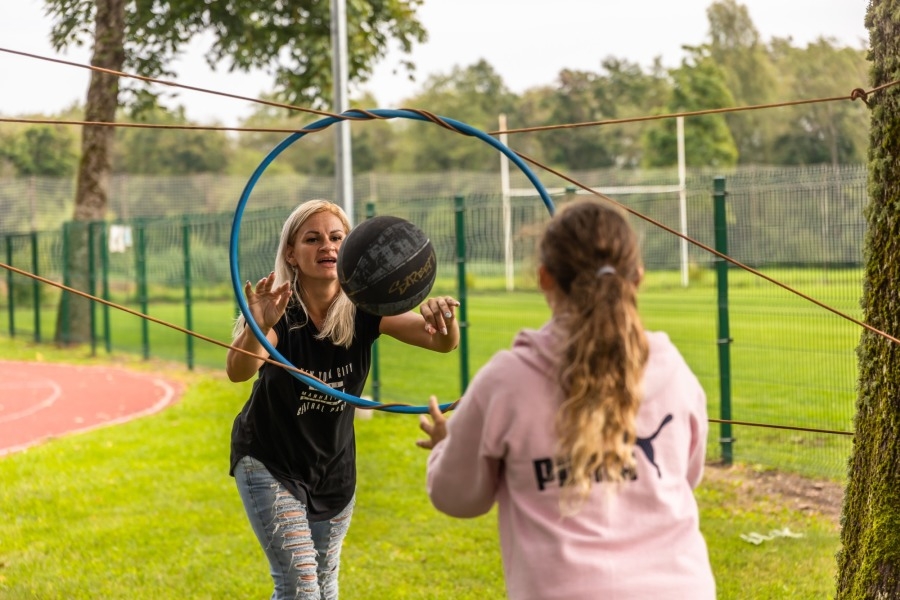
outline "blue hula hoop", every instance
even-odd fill
[[[267,168],[285,149],[308,133],[318,132],[345,118],[330,116],[317,121],[304,128],[304,131],[293,133],[272,149],[255,170],[245,186],[235,210],[230,238],[230,267],[232,286],[241,312],[254,335],[274,360],[286,366],[294,366],[273,347],[252,317],[244,295],[239,274],[238,251],[241,222],[246,205],[257,182]],[[534,186],[551,215],[554,213],[554,205],[547,191],[524,161],[505,145],[487,134],[464,123],[445,117],[436,117],[461,133],[473,136],[487,143],[508,157],[526,176]],[[390,405],[363,399],[334,389],[317,380],[292,370],[288,370],[293,376],[320,392],[337,398],[357,407],[384,410],[382,411],[409,414],[428,413],[428,406]],[[372,109],[364,111],[351,110],[343,112],[342,116],[352,120],[362,120],[376,118],[402,118],[434,122],[425,115],[415,111],[403,109]],[[448,410],[454,403],[447,403],[440,406],[442,412]]]

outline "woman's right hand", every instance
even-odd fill
[[[245,283],[244,290],[250,312],[259,327],[265,331],[271,330],[285,312],[291,294],[289,282],[285,282],[274,289],[275,275],[273,271],[266,277],[260,279],[254,287],[249,280]]]

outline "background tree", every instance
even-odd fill
[[[557,124],[622,119],[652,114],[665,102],[670,90],[670,85],[658,59],[648,74],[636,63],[610,56],[601,62],[601,72],[595,73],[564,70],[558,75],[559,85],[554,95],[548,99],[550,123]],[[641,126],[636,124],[618,124],[574,129],[552,130],[545,134],[545,155],[555,164],[578,170],[616,166],[630,169],[639,166],[642,156]]]
[[[18,130],[0,133],[0,161],[8,163],[13,173],[18,176],[36,176],[65,177],[74,174],[78,157],[75,148],[75,137],[70,127],[40,124],[27,126]]]
[[[709,42],[707,46],[709,56],[720,68],[732,97],[735,106],[761,105],[773,102],[777,92],[777,74],[773,64],[746,7],[735,0],[721,0],[711,4],[707,11],[709,23]],[[771,162],[770,157],[772,131],[771,111],[759,111],[727,113],[725,117],[738,151],[738,159],[741,164],[767,164]]]
[[[211,69],[222,63],[235,70],[267,69],[274,73],[276,93],[289,102],[325,106],[330,96],[331,78],[330,4],[326,2],[307,0],[264,4],[249,0],[218,2],[195,0],[126,2],[122,0],[45,0],[48,14],[55,20],[51,40],[57,51],[93,38],[92,64],[113,71],[127,71],[154,78],[173,75],[166,67],[194,35],[210,30],[214,37],[206,57]],[[366,79],[376,61],[385,55],[389,41],[394,41],[408,54],[414,42],[425,40],[425,31],[414,15],[421,0],[391,0],[383,2],[348,0],[348,77],[352,82]],[[77,224],[70,229],[67,265],[71,286],[87,290],[87,228],[76,225],[105,218],[113,127],[91,126],[82,129],[82,151],[79,165],[74,217]],[[113,122],[119,102],[119,79],[113,75],[92,71],[85,110],[86,121]],[[57,327],[58,342],[82,342],[89,338],[88,303],[79,297],[63,297],[68,310],[60,310],[61,324],[71,325],[70,331]],[[139,83],[127,82],[131,102],[140,107],[155,104],[156,94]]]
[[[868,141],[869,116],[861,102],[824,102],[779,109],[777,117],[782,124],[782,130],[775,140],[772,158],[774,163],[786,165],[829,163],[836,165],[863,162]],[[846,47],[838,47],[832,40],[820,39],[804,48],[796,48],[787,40],[775,39],[772,43],[772,55],[791,98],[823,98],[847,95],[853,87],[863,87],[868,66],[864,51]]]
[[[114,172],[118,173],[168,175],[181,175],[220,172],[225,169],[230,156],[231,142],[224,132],[190,129],[123,128],[118,133],[118,140],[113,153]],[[154,107],[140,112],[132,121],[136,123],[149,123],[163,125],[191,125],[181,107],[171,111],[161,107]]]
[[[842,547],[838,555],[837,600],[887,599],[900,597],[900,426],[900,350],[896,343],[864,330],[858,347],[859,379],[855,429],[842,517],[841,539]],[[897,159],[900,154],[900,88],[893,86],[871,96],[871,131],[869,149],[869,203],[867,207],[866,262],[862,306],[865,323],[894,336],[900,336],[900,259],[900,209],[900,164]],[[895,33],[900,25],[900,0],[872,0],[867,8],[866,23],[870,35],[871,85],[876,87],[896,80],[900,69],[900,37]]]
[[[610,108],[604,101],[600,74],[587,71],[577,71],[565,69],[559,73],[556,91],[551,100],[550,124],[563,124],[599,121],[613,118]],[[609,128],[593,126],[574,129],[552,130],[546,132],[545,154],[551,163],[571,169],[579,170],[608,167],[615,165],[615,153]]]
[[[724,74],[708,54],[708,48],[691,48],[691,55],[683,60],[681,67],[670,71],[673,84],[671,96],[665,107],[665,113],[688,112],[733,106],[734,102],[725,82]],[[690,166],[728,166],[736,164],[738,151],[733,138],[722,114],[686,117],[684,127],[686,163]],[[645,140],[644,167],[662,167],[677,165],[677,140],[675,119],[670,118],[658,122],[647,130]]]
[[[448,116],[484,131],[497,130],[499,113],[509,113],[514,109],[516,97],[507,87],[501,77],[487,61],[482,60],[465,68],[456,66],[449,74],[435,74],[426,79],[423,92],[409,99],[409,105],[414,108],[423,108],[434,114]],[[412,120],[405,120],[397,123],[398,144],[403,150],[397,154],[395,164],[398,170],[410,172],[433,172],[458,170],[491,171],[498,169],[499,161],[496,151],[484,144],[448,131],[441,127]]]

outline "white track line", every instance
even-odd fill
[[[153,383],[159,387],[163,388],[164,394],[162,398],[150,407],[141,411],[127,415],[111,420],[78,429],[74,429],[68,430],[63,433],[33,440],[24,444],[6,448],[0,448],[0,457],[16,452],[21,451],[38,444],[49,438],[57,438],[73,434],[84,433],[96,429],[112,425],[124,423],[137,418],[158,412],[170,404],[175,396],[175,389],[162,379],[154,379]]]
[[[51,395],[46,399],[37,404],[22,410],[0,417],[0,423],[4,423],[29,416],[45,408],[52,406],[61,395],[62,391],[60,387],[55,381],[50,380],[46,380],[41,384],[32,383],[28,383],[24,385],[0,385],[2,387],[14,389],[33,388],[43,387],[49,385],[52,391]]]

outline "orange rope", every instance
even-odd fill
[[[76,289],[4,263],[0,262],[0,268],[13,272],[82,297],[102,304],[194,337],[218,346],[232,350],[275,366],[281,367],[327,385],[327,383],[307,372],[297,368],[292,365],[279,362],[266,356],[258,355],[241,348],[231,345],[135,310]],[[402,406],[411,406],[406,404],[396,403],[392,404],[380,404],[376,407],[371,407],[372,410],[381,410],[389,407]]]
[[[862,88],[854,88],[849,95],[790,101],[778,103],[711,109],[637,117],[500,130],[486,133],[493,135],[532,132],[640,122],[688,116],[697,116],[728,113],[818,103],[859,99],[868,106],[868,95],[900,84],[900,80],[895,80],[866,91]],[[152,83],[226,97],[279,108],[348,120],[363,120],[377,117],[368,115],[364,110],[357,111],[367,115],[362,117],[335,114],[331,112],[244,96],[180,83],[173,81],[148,77],[21,51],[0,47],[0,52],[12,54],[142,81]],[[52,121],[24,119],[0,119],[7,122],[48,123],[84,125],[162,128],[170,129],[181,128],[188,130],[201,129],[226,131],[277,132],[291,133],[298,130],[279,128],[250,128],[207,126],[183,126],[75,121]],[[414,111],[424,115],[431,113],[414,109],[404,109]],[[445,126],[435,115],[432,121]]]
[[[807,295],[641,213],[622,204],[537,160],[516,152],[523,159],[586,191],[617,205],[626,211],[728,262],[776,285],[851,322],[891,341],[900,343],[899,339]],[[502,130],[488,133],[492,135],[531,132],[647,121],[684,116],[696,116],[828,102],[861,99],[868,107],[868,95],[899,84],[900,80],[895,80],[867,91],[861,88],[854,88],[848,96],[842,96],[792,101],[770,104],[702,110],[640,117]],[[335,113],[243,96],[136,75],[0,47],[0,51],[148,82],[243,100],[256,103],[346,120],[384,119],[365,110],[356,110],[362,116]],[[95,122],[0,118],[4,122],[16,122],[171,129],[263,132],[310,133],[308,129],[253,128]],[[120,309],[218,345],[249,354],[245,351],[107,301],[1,263],[2,267],[71,292]],[[415,111],[430,121],[453,131],[458,131],[439,117],[424,110],[406,109]],[[265,361],[290,368],[266,357]],[[731,422],[737,424],[754,425],[750,423]]]

